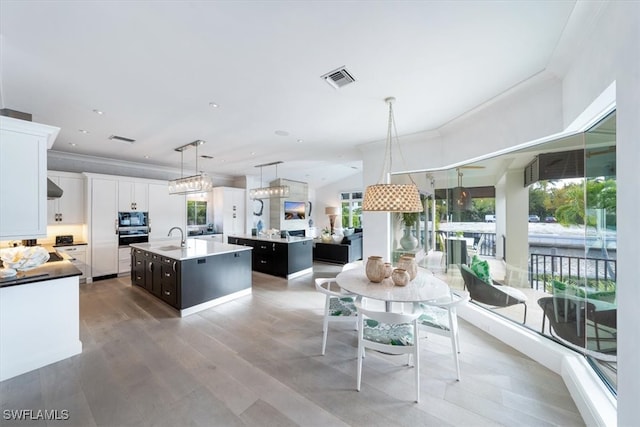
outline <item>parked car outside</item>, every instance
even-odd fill
[[[551,216],[547,216],[546,218],[545,216],[545,223],[557,223],[557,219],[555,217]]]
[[[487,214],[489,215],[485,215],[485,222],[490,223],[495,223],[496,221],[495,215],[491,214]]]
[[[537,215],[529,215],[529,222],[540,222],[540,217]]]

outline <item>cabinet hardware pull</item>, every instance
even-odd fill
[[[153,272],[153,262],[149,262],[148,270],[151,272]]]
[[[118,235],[118,219],[115,219],[115,234]]]
[[[262,263],[260,264],[264,264],[268,263],[264,260],[259,261]]]
[[[171,274],[169,273],[165,273],[165,277],[171,277]]]
[[[170,291],[165,291],[164,294],[168,296],[172,294],[171,293]]]
[[[172,267],[173,271],[176,272],[176,263],[174,260]]]

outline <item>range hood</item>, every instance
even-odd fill
[[[54,199],[60,198],[63,194],[63,190],[49,178],[47,178],[47,199],[51,200]]]

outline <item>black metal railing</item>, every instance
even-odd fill
[[[478,255],[495,257],[496,253],[496,233],[472,232],[462,232],[464,238],[474,238],[473,248],[477,251]],[[441,234],[443,238],[452,237],[456,237],[459,232],[451,231],[438,231],[435,233]],[[444,248],[440,248],[440,243],[436,240],[436,250],[444,251]]]
[[[616,281],[617,261],[614,259],[590,258],[560,255],[536,254],[530,254],[529,269],[529,279],[531,288],[539,290],[542,283],[542,290],[546,290],[553,279],[563,280],[570,278],[575,280],[588,279],[599,281]]]

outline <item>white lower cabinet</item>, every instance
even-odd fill
[[[72,246],[56,246],[55,248],[57,252],[61,253],[65,253],[70,256],[70,262],[83,273],[80,277],[80,281],[87,278],[87,245],[74,245]]]
[[[127,246],[128,247],[119,247],[118,252],[119,256],[118,257],[118,274],[130,273],[131,269],[131,248]]]

